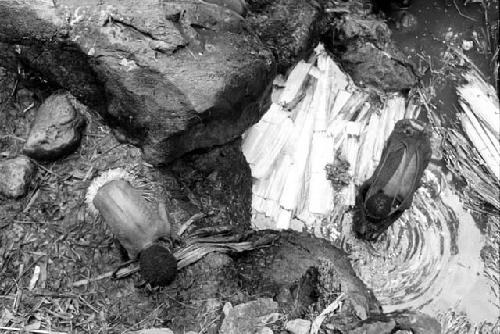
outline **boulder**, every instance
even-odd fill
[[[14,198],[26,195],[33,176],[36,169],[35,166],[27,156],[20,156],[11,159],[7,159],[0,161],[0,194],[5,195],[3,196]]]
[[[1,51],[0,58],[7,58],[14,53],[20,61],[39,73],[42,77],[68,90],[81,101],[98,112],[114,127],[118,128],[127,140],[142,147],[147,161],[158,164],[168,162],[189,151],[223,144],[240,136],[247,127],[258,120],[269,102],[275,69],[274,57],[255,34],[247,28],[243,17],[234,10],[213,3],[189,1],[124,1],[114,0],[104,3],[93,0],[29,1],[13,1],[0,0],[0,11],[4,15],[0,25],[0,42],[10,46],[13,52]]]
[[[85,124],[84,118],[77,109],[79,104],[74,97],[66,93],[50,95],[38,109],[27,140],[23,148],[25,154],[35,159],[44,160],[55,160],[74,151],[79,145],[81,138],[81,133]]]
[[[0,0],[0,11],[4,15],[0,24],[0,59],[14,70],[19,62],[55,86],[66,89],[79,100],[99,113],[116,129],[120,138],[143,148],[145,159],[154,164],[167,163],[190,151],[222,145],[235,139],[260,118],[269,105],[276,65],[283,72],[300,58],[307,56],[316,44],[325,28],[325,11],[317,2],[310,0],[255,0],[246,2],[242,0],[174,1],[131,1],[59,0],[55,2],[25,0],[17,1]]]

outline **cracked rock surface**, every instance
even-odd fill
[[[81,105],[70,95],[66,93],[50,95],[38,109],[28,137],[23,149],[25,154],[35,159],[44,160],[54,160],[72,152],[78,147],[81,139],[81,133],[85,124],[85,120],[78,110]]]
[[[257,36],[246,28],[243,17],[234,10],[213,3],[189,1],[120,1],[66,0],[53,2],[39,1],[0,1],[0,12],[4,13],[0,28],[0,58],[7,59],[14,54],[17,60],[35,70],[43,77],[69,91],[82,102],[100,113],[113,127],[118,128],[126,140],[142,147],[147,161],[158,164],[170,161],[191,150],[223,144],[237,137],[250,125],[257,121],[269,102],[275,68],[274,58]]]
[[[12,1],[0,0],[0,11],[3,15],[0,25],[0,59],[13,71],[20,64],[57,87],[67,90],[81,102],[100,114],[116,131],[119,138],[142,148],[145,160],[154,164],[169,163],[187,152],[225,144],[240,136],[249,126],[258,121],[269,105],[273,79],[278,68],[282,71],[307,54],[319,39],[323,20],[327,17],[321,5],[314,1],[290,0],[271,1],[265,0],[244,1],[238,0],[179,1],[83,0],[34,1],[30,0]]]

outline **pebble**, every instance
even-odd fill
[[[273,331],[265,326],[268,322],[270,317],[274,319],[275,317],[274,313],[278,310],[278,304],[270,298],[259,298],[257,300],[237,305],[232,308],[228,306],[224,308],[225,317],[219,332],[221,334],[253,334],[257,333],[262,334],[271,334]]]
[[[294,320],[287,321],[285,325],[285,329],[289,331],[292,334],[308,334],[310,330],[311,325],[311,321],[302,319],[294,319]]]
[[[10,159],[0,160],[0,194],[1,194],[7,197],[15,198],[25,196],[29,188],[30,183],[36,169],[35,166],[27,156],[20,156]]]
[[[395,321],[391,319],[390,321],[386,322],[379,321],[373,322],[367,322],[356,328],[347,332],[350,334],[390,334],[395,330],[396,325]]]
[[[55,160],[74,151],[79,145],[81,138],[81,133],[85,124],[85,120],[77,109],[85,108],[74,97],[67,93],[62,93],[49,96],[38,109],[27,140],[23,149],[25,154],[35,159],[44,160]]]

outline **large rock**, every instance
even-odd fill
[[[75,98],[65,92],[61,94],[54,94],[47,98],[37,111],[36,117],[33,123],[27,140],[24,146],[23,150],[25,154],[35,159],[46,160],[54,160],[72,152],[77,148],[80,142],[82,130],[85,124],[85,120],[78,110],[81,106]]]
[[[34,173],[36,169],[34,165],[27,156],[19,156],[17,157],[0,161],[0,194],[5,196],[14,198],[26,195]]]
[[[243,17],[234,10],[216,4],[197,1],[131,1],[61,0],[56,2],[36,0],[12,1],[0,0],[0,42],[10,44],[21,62],[36,70],[45,78],[68,90],[81,101],[98,111],[114,126],[120,128],[126,139],[143,147],[147,159],[154,163],[168,162],[191,150],[223,144],[239,136],[250,125],[258,120],[269,102],[275,67],[274,56],[264,46],[256,34],[246,29]],[[4,49],[0,57],[8,58]]]

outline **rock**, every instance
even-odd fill
[[[77,1],[63,0],[55,5],[51,2],[35,2],[24,0],[13,2],[0,1],[0,11],[4,17],[0,23],[0,42],[10,46],[17,58],[51,82],[65,88],[81,101],[101,114],[113,127],[118,128],[127,140],[143,148],[144,158],[155,165],[169,162],[192,150],[224,144],[240,136],[249,126],[257,121],[269,104],[275,68],[274,57],[252,30],[246,28],[244,20],[237,12],[215,4],[201,1],[112,1],[105,4],[89,0]],[[1,50],[0,58],[8,58],[7,51]],[[211,1],[228,4],[233,1]]]
[[[396,326],[395,320],[391,320],[387,321],[373,321],[375,322],[368,321],[364,322],[359,326],[352,330],[348,331],[348,334],[391,334]]]
[[[215,4],[231,10],[238,14],[242,16],[245,16],[247,12],[247,5],[245,1],[243,0],[203,0],[206,2]]]
[[[52,95],[46,99],[37,111],[36,117],[33,123],[27,140],[24,146],[23,150],[25,154],[35,159],[44,160],[55,160],[74,151],[80,143],[82,130],[85,124],[85,120],[77,109],[78,103],[73,97],[66,93]]]
[[[350,1],[345,3],[347,11],[334,21],[335,44],[342,46],[334,50],[345,69],[359,85],[373,87],[379,90],[390,91],[397,91],[406,90],[414,86],[417,82],[417,78],[413,68],[414,64],[399,51],[391,38],[391,31],[386,22],[376,15],[365,9],[361,1]],[[390,1],[379,1],[385,4],[394,3]]]
[[[289,331],[292,334],[308,334],[310,330],[311,325],[311,321],[302,319],[295,319],[293,320],[287,321],[285,325],[285,329]]]
[[[441,326],[439,322],[434,318],[426,314],[420,312],[414,311],[406,311],[401,313],[391,314],[391,316],[395,321],[399,329],[404,330],[408,330],[415,334],[437,334],[441,333]]]
[[[319,3],[314,1],[294,0],[248,0],[251,14],[249,14],[247,20],[251,26],[257,33],[265,45],[272,51],[277,60],[278,72],[283,73],[300,59],[308,56],[312,48],[316,46],[321,36],[329,26],[326,21],[327,17],[324,10]]]
[[[232,334],[236,333],[243,334],[253,334],[257,331],[262,329],[265,323],[261,322],[261,318],[275,312],[278,308],[278,304],[270,298],[259,298],[257,300],[235,306],[231,309],[229,311],[227,315],[224,319],[220,330],[220,334]],[[266,333],[265,331],[258,333]]]
[[[14,198],[23,196],[27,193],[31,180],[36,169],[35,166],[27,156],[19,156],[17,157],[0,161],[0,194],[5,196]]]
[[[247,9],[244,0],[172,1],[114,1],[103,3],[87,0],[78,1],[62,0],[56,3],[22,0],[13,2],[0,0],[0,11],[4,15],[0,25],[0,59],[14,69],[18,62],[26,64],[51,83],[68,90],[82,102],[98,112],[130,142],[143,148],[144,158],[154,164],[168,163],[189,151],[224,144],[240,136],[247,128],[258,120],[270,102],[272,83],[277,63],[282,72],[299,59],[308,54],[328,25],[324,23],[325,11],[316,1],[288,0],[249,0],[251,13],[244,19]]]
[[[280,239],[272,244],[274,246],[263,249],[259,252],[252,252],[252,258],[241,257],[238,264],[241,271],[252,270],[252,282],[243,278],[243,284],[260,287],[265,291],[272,284],[275,290],[280,291],[286,289],[290,290],[293,300],[287,301],[285,297],[282,303],[290,305],[283,305],[280,301],[280,306],[286,309],[291,306],[292,310],[307,309],[308,305],[318,299],[318,295],[322,290],[322,284],[328,283],[329,286],[341,286],[341,292],[345,293],[348,299],[363,307],[369,313],[380,313],[380,305],[373,294],[355,274],[348,258],[344,252],[332,246],[323,239],[317,239],[306,234],[287,231],[279,232]],[[327,277],[317,276],[324,273]],[[303,317],[297,313],[294,317]]]
[[[342,56],[341,61],[356,82],[361,85],[374,87],[386,91],[398,91],[410,89],[417,83],[417,78],[413,71],[412,65],[402,62],[394,50],[392,54],[386,50],[380,49],[373,44],[368,42],[359,42],[348,45],[347,50]]]
[[[382,312],[380,304],[355,273],[346,254],[325,240],[317,239],[306,234],[292,231],[252,231],[250,240],[273,240],[270,245],[233,256],[223,254],[211,253],[192,265],[179,270],[178,278],[172,284],[171,288],[181,292],[182,300],[206,300],[226,296],[223,304],[218,305],[217,310],[199,302],[195,304],[196,311],[182,304],[174,304],[170,310],[171,314],[183,314],[183,317],[164,318],[175,332],[186,330],[196,330],[203,321],[214,322],[216,328],[221,325],[221,334],[236,333],[246,333],[276,322],[278,312],[288,319],[304,318],[306,312],[312,308],[321,310],[340,293],[344,293],[345,301],[340,311],[343,318],[347,315],[353,314],[352,301],[364,307],[370,315]],[[344,327],[350,329],[360,320],[353,315],[347,319]],[[271,295],[273,299],[257,299]],[[227,220],[221,220],[219,224],[227,224]],[[334,294],[326,288],[334,287]],[[223,317],[223,325],[218,321]]]

